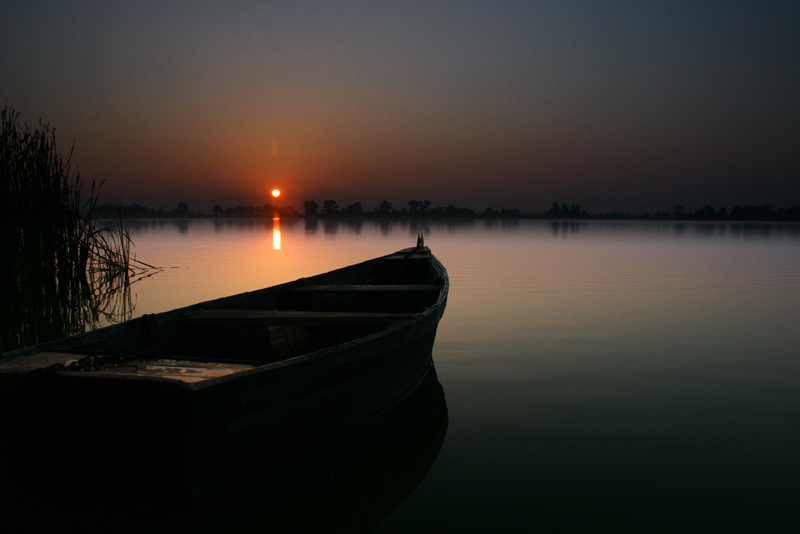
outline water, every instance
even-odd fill
[[[136,222],[133,235],[138,257],[165,270],[134,284],[135,315],[156,312],[311,275],[411,246],[420,231],[451,277],[450,297],[432,354],[449,412],[448,430],[437,459],[415,490],[377,524],[373,532],[497,532],[788,531],[800,526],[800,312],[800,225],[768,225],[518,221],[414,222],[240,221]]]

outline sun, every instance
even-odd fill
[[[279,197],[281,193],[280,190],[276,189],[273,189],[271,193],[273,197],[277,198],[278,197]]]

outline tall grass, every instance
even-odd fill
[[[130,278],[135,273],[131,238],[123,219],[100,222],[95,218],[101,207],[99,196],[102,183],[92,182],[85,197],[82,192],[86,186],[79,174],[71,169],[73,146],[65,160],[57,150],[55,129],[40,120],[37,128],[32,129],[20,121],[20,114],[6,105],[1,114],[0,142],[0,314],[0,335],[6,350],[80,332],[101,319],[124,318],[131,311]]]

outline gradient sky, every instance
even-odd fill
[[[475,209],[513,207],[526,211],[545,211],[553,201],[575,203],[591,212],[672,210],[673,206],[764,204],[787,207],[800,201],[800,1],[446,1],[354,2],[187,1],[87,2],[7,0],[0,5],[0,98],[32,125],[41,117],[55,127],[63,153],[74,139],[81,177],[107,180],[106,193],[121,191],[125,202],[170,209],[185,200],[193,211],[210,212],[212,205],[264,204],[273,186],[286,191],[281,203],[300,207],[304,199],[335,199],[342,207],[359,199],[368,209],[387,198],[399,209],[410,199],[430,199],[434,205],[454,204]]]

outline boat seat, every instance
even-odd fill
[[[193,325],[242,326],[337,326],[346,327],[369,326],[382,326],[396,321],[410,319],[416,316],[416,313],[383,313],[361,312],[327,312],[305,311],[259,310],[209,309],[205,309],[187,315],[186,319],[188,323]]]

